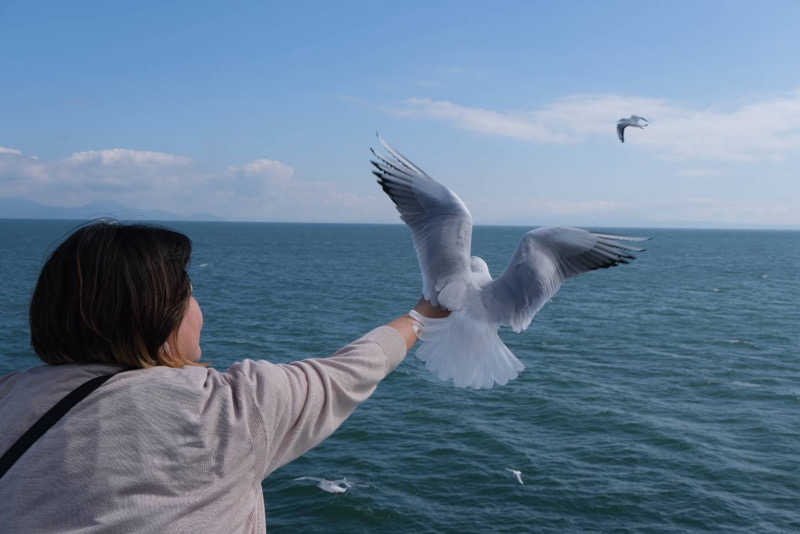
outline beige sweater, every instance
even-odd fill
[[[119,373],[78,404],[32,446],[0,480],[0,533],[118,533],[264,533],[265,513],[261,482],[273,471],[301,455],[327,438],[402,360],[406,353],[405,341],[397,330],[383,325],[329,357],[284,364],[247,360],[234,364],[226,373],[199,367],[172,368],[160,367]],[[0,377],[0,455],[58,400],[87,379],[116,370],[112,365],[64,365],[40,367]]]

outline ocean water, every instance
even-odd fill
[[[566,283],[522,335],[504,329],[502,337],[527,367],[518,379],[494,390],[464,390],[436,380],[412,354],[329,440],[263,482],[269,532],[388,533],[540,532],[681,532],[773,533],[800,530],[800,232],[623,229],[621,233],[652,236],[646,251],[632,264],[582,275]],[[409,233],[404,226],[216,223],[167,223],[192,237],[195,248],[190,272],[206,319],[202,340],[205,358],[221,369],[241,358],[263,358],[278,362],[328,354],[372,328],[406,312],[417,300],[421,285]],[[28,343],[27,304],[45,254],[76,225],[73,221],[0,221],[0,373],[39,365]],[[475,227],[472,252],[486,259],[495,277],[501,272],[526,228]],[[310,484],[292,480],[298,476],[345,477],[360,484],[343,495],[327,494]],[[521,469],[525,485],[518,484],[507,468]]]

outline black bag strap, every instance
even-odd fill
[[[68,394],[52,407],[11,446],[0,459],[0,479],[31,445],[55,424],[73,407],[113,376],[128,369],[123,369],[113,373],[93,378],[83,383]]]

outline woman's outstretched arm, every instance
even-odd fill
[[[373,393],[378,384],[399,365],[418,338],[415,328],[415,320],[406,314],[378,327],[326,358],[313,358],[286,364],[273,364],[266,361],[245,360],[232,366],[225,375],[240,416],[249,423],[257,460],[256,473],[262,479],[275,469],[293,460],[328,437],[352,412],[356,407]],[[420,299],[413,310],[426,317],[446,317],[450,312],[432,306],[430,302]]]

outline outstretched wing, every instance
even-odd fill
[[[450,282],[469,279],[472,222],[471,215],[462,201],[453,191],[439,183],[377,136],[390,155],[386,158],[371,150],[376,159],[371,161],[376,169],[373,173],[377,176],[379,184],[395,204],[403,221],[410,227],[423,279],[423,296],[434,304],[439,305],[439,294]],[[452,309],[454,304],[445,297],[443,305]]]
[[[594,233],[575,228],[546,227],[530,231],[525,234],[503,275],[485,287],[482,292],[482,301],[489,315],[496,323],[509,325],[517,332],[526,329],[539,309],[556,293],[564,281],[581,273],[601,268],[608,268],[634,259],[632,252],[644,251],[625,242],[647,240],[643,238]]]
[[[624,131],[625,127],[629,124],[621,122],[622,121],[618,122],[616,128],[618,137],[620,141],[620,142],[624,143]]]

